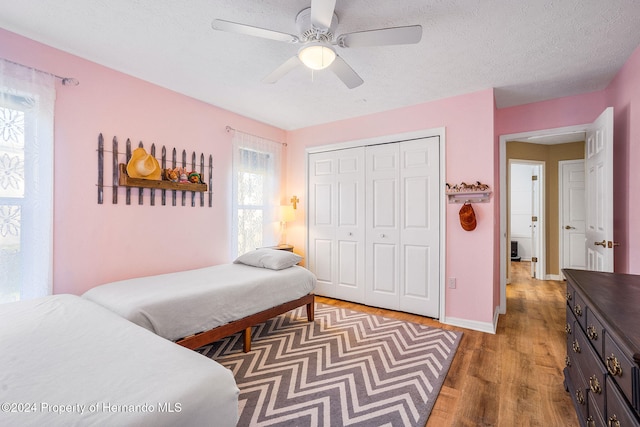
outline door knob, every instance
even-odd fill
[[[380,234],[381,239],[382,238],[385,238],[386,237],[385,234]]]
[[[567,225],[564,227],[566,230],[575,229],[575,227],[568,225]]]
[[[612,248],[615,247],[620,246],[620,243],[616,242],[608,241],[608,248]]]
[[[604,248],[605,248],[607,244],[606,240],[601,241],[603,242],[594,242],[594,245],[601,246]]]

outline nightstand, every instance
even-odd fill
[[[281,244],[276,246],[266,247],[269,248],[279,250],[290,251],[288,252],[293,252],[293,246],[288,244]]]

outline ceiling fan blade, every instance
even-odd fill
[[[340,35],[337,39],[337,44],[341,47],[354,47],[377,46],[386,45],[413,44],[417,43],[421,40],[422,34],[422,27],[419,25],[412,25],[414,26],[395,27],[380,29],[357,32]]]
[[[301,63],[297,55],[290,58],[277,68],[270,74],[263,79],[262,82],[267,83],[274,83],[284,76],[293,69],[300,65]]]
[[[295,43],[299,42],[299,37],[289,34],[238,23],[218,19],[214,19],[211,25],[213,29],[222,31],[235,33],[270,39],[280,41],[291,43]]]
[[[330,29],[333,17],[335,8],[336,0],[311,0],[311,22],[314,28],[322,30],[327,29]]]
[[[337,54],[334,61],[329,68],[333,71],[344,84],[350,89],[352,89],[363,84],[364,80],[339,56]]]

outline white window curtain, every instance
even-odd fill
[[[52,239],[53,205],[53,126],[55,95],[55,81],[52,75],[0,59],[0,303],[28,299],[47,295],[52,293]]]
[[[279,238],[279,224],[277,215],[279,211],[280,193],[281,154],[283,144],[234,130],[233,143],[233,177],[232,200],[232,258],[260,247],[277,245]]]

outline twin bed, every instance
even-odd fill
[[[305,268],[294,265],[276,269],[238,262],[199,269],[120,281],[96,287],[85,293],[83,297],[105,307],[136,324],[145,328],[164,338],[192,349],[244,330],[244,351],[250,351],[251,326],[305,304],[309,321],[313,320],[314,297],[312,293],[316,283],[316,277]],[[266,255],[279,259],[284,258],[299,261],[299,256],[283,251],[266,250],[249,253],[253,256]]]
[[[257,250],[238,258],[234,263],[188,271],[121,281],[99,286],[80,296],[56,295],[35,300],[0,305],[0,324],[13,326],[0,329],[0,340],[3,348],[0,354],[0,401],[11,404],[0,413],[0,425],[201,425],[234,426],[238,418],[238,389],[230,371],[213,361],[183,347],[194,348],[244,330],[244,351],[250,351],[251,326],[305,304],[309,321],[313,321],[315,275],[295,265],[300,259],[296,254],[273,250]]]
[[[93,303],[73,295],[54,295],[49,297],[0,305],[0,341],[2,348],[0,352],[0,426],[82,426],[91,425],[146,426],[206,425],[235,426],[238,419],[238,391],[232,372],[210,359],[156,336],[148,331]]]

